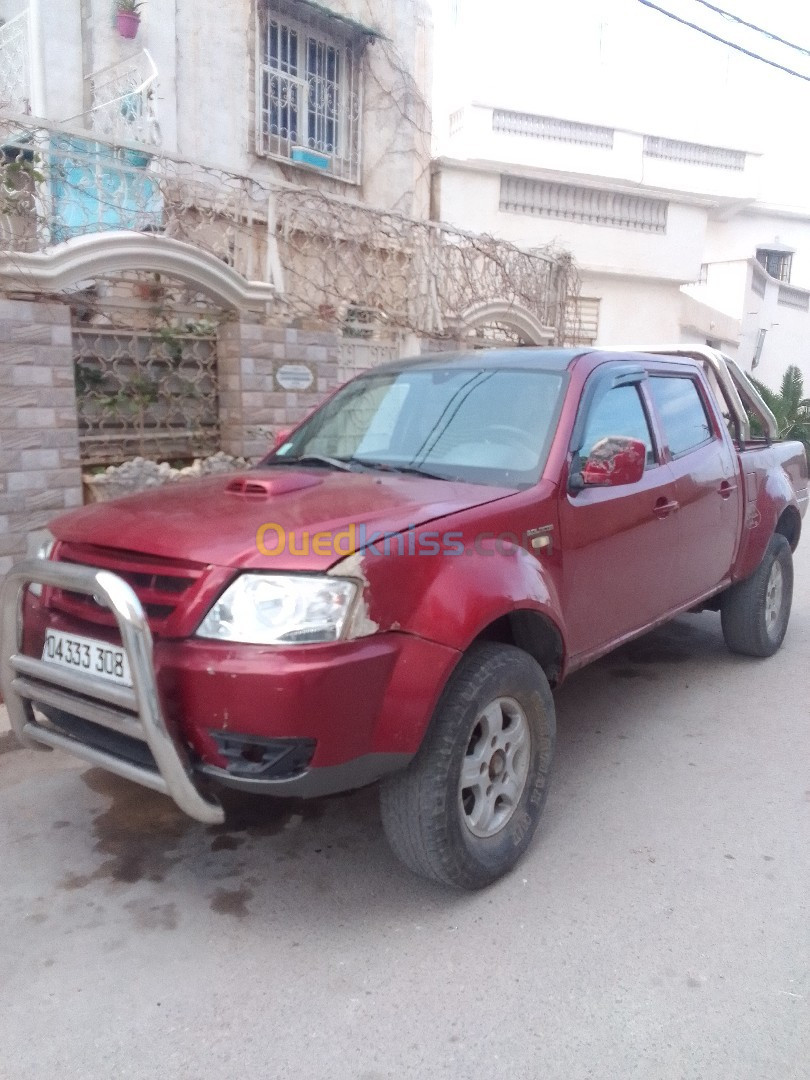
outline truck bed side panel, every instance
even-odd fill
[[[735,580],[746,578],[755,570],[761,559],[782,515],[790,509],[796,523],[806,511],[808,503],[808,470],[804,449],[799,442],[782,442],[769,445],[749,445],[739,452],[745,500],[743,531],[733,576]]]

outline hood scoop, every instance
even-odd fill
[[[263,478],[252,475],[237,477],[230,481],[225,488],[226,492],[234,495],[256,499],[263,499],[307,489],[322,483],[322,478],[315,476],[298,473]]]

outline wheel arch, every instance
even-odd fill
[[[561,683],[564,674],[566,658],[564,640],[560,629],[550,617],[534,609],[520,608],[495,618],[480,630],[468,647],[484,641],[490,641],[513,645],[528,653],[539,663],[552,687]]]
[[[775,527],[774,532],[783,535],[787,539],[792,551],[795,551],[800,538],[802,525],[801,520],[801,516],[798,510],[795,506],[790,505],[785,508],[779,517]]]

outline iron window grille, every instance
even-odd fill
[[[349,29],[336,29],[331,20],[313,15],[301,20],[273,7],[260,9],[258,19],[258,84],[259,118],[257,134],[257,153],[307,167],[322,170],[331,176],[353,183],[360,183],[361,56],[365,38]]]
[[[778,280],[786,283],[790,282],[792,266],[792,253],[778,250],[763,249],[759,248],[756,253],[757,260],[770,276]]]

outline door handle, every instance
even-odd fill
[[[669,500],[664,497],[660,497],[656,502],[653,508],[653,513],[660,519],[666,518],[669,514],[679,509],[679,503],[675,500]]]
[[[726,480],[721,482],[718,491],[722,499],[728,499],[736,488],[736,484],[733,484]]]

